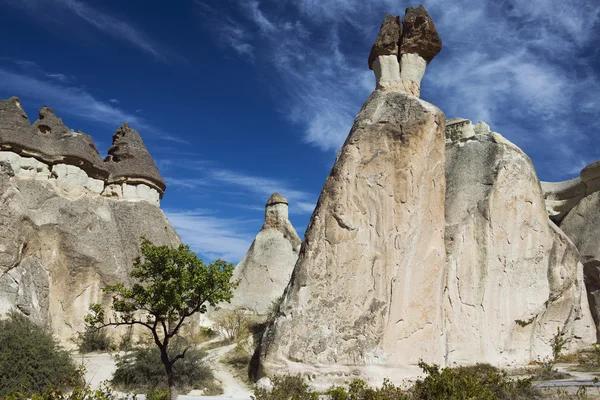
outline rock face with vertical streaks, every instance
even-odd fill
[[[594,341],[594,330],[588,306],[583,278],[583,267],[579,260],[579,252],[569,238],[548,218],[540,184],[530,159],[525,153],[481,122],[474,126],[467,120],[454,119],[448,122],[446,129],[447,140],[446,155],[446,232],[447,272],[445,316],[447,339],[446,363],[471,364],[483,361],[495,365],[520,365],[552,355],[551,343],[558,330],[570,339],[569,345],[573,351]]]
[[[265,333],[260,351],[260,376],[286,373],[317,374],[321,382],[337,381],[356,375],[374,379],[403,375],[421,359],[431,362],[443,362],[444,334],[442,313],[445,257],[444,242],[444,114],[434,106],[402,91],[375,90],[361,110],[325,184],[307,230],[298,261],[276,317]]]
[[[166,187],[138,132],[125,125],[116,132],[107,162],[102,161],[90,135],[68,129],[49,107],[39,110],[39,118],[32,126],[17,97],[7,100],[0,100],[0,317],[12,308],[26,315],[39,324],[48,327],[66,344],[71,344],[76,332],[82,332],[90,303],[110,304],[111,299],[102,293],[103,286],[128,281],[133,258],[139,255],[140,236],[145,236],[154,243],[175,246],[181,242],[159,206],[160,197]]]

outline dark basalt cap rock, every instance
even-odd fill
[[[385,17],[374,45],[372,47],[368,60],[369,68],[373,69],[372,64],[378,56],[385,55],[399,55],[399,45],[402,32],[402,27],[399,17],[389,14],[385,16]]]
[[[401,41],[400,54],[414,53],[418,54],[429,63],[442,49],[442,42],[437,32],[437,30],[430,16],[422,5],[417,8],[407,7],[403,22],[404,30]]]
[[[126,123],[117,130],[113,136],[112,146],[108,149],[108,154],[104,161],[110,172],[108,183],[122,183],[126,182],[139,183],[144,183],[156,189],[162,194],[166,190],[166,185],[143,141],[138,131],[132,128]]]
[[[286,204],[287,206],[288,202],[287,199],[278,193],[276,192],[271,195],[266,204],[266,207],[277,204]]]
[[[42,108],[39,112],[39,119],[31,125],[17,98],[13,96],[10,100],[0,100],[0,149],[11,151],[26,157],[33,157],[45,163],[52,165],[59,163],[63,163],[77,166],[84,170],[90,177],[97,179],[107,179],[108,171],[105,167],[91,137],[85,134],[73,132],[63,124],[62,120],[56,116],[53,110],[47,107]]]

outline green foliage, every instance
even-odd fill
[[[412,399],[446,399],[450,400],[467,399],[492,400],[503,399],[535,399],[537,395],[531,384],[531,379],[513,380],[508,379],[505,373],[488,364],[478,364],[470,366],[440,369],[437,365],[429,365],[420,361],[419,366],[427,375],[423,380],[418,380],[411,389]]]
[[[208,304],[214,307],[219,303],[232,300],[232,290],[238,285],[230,282],[234,266],[220,259],[206,266],[185,244],[175,248],[167,246],[156,246],[143,237],[141,247],[142,257],[135,258],[130,276],[137,282],[130,287],[121,283],[107,286],[103,291],[113,295],[113,310],[116,314],[117,324],[139,323],[143,325],[151,326],[156,322],[180,322],[197,312],[204,313]],[[101,305],[95,304],[90,307],[91,314],[86,317],[86,322],[95,325],[104,323],[104,311]],[[138,312],[145,312],[145,318],[138,319],[133,316]]]
[[[162,389],[152,388],[147,392],[146,396],[146,400],[169,400],[170,396],[169,392],[170,391]]]
[[[521,400],[538,398],[539,394],[531,385],[531,380],[511,380],[507,378],[505,373],[487,364],[478,364],[474,366],[449,368],[440,369],[437,365],[430,365],[422,362],[418,364],[425,373],[426,377],[415,382],[414,386],[409,389],[403,389],[392,384],[389,380],[385,380],[381,388],[372,389],[364,380],[354,380],[345,388],[336,386],[329,389],[325,394],[332,400],[479,400]],[[273,377],[273,391],[269,392],[260,388],[255,389],[253,400],[294,400],[315,399],[319,396],[309,388],[300,376]]]
[[[108,326],[141,325],[151,332],[153,340],[160,352],[160,360],[164,367],[170,391],[171,397],[175,397],[175,388],[173,368],[177,361],[184,358],[188,349],[184,348],[178,353],[169,352],[169,343],[179,332],[185,321],[194,314],[206,312],[208,305],[215,307],[219,302],[232,300],[232,291],[239,284],[230,282],[234,266],[220,259],[206,266],[185,244],[174,248],[167,246],[156,246],[142,237],[141,256],[134,259],[133,266],[130,276],[135,283],[129,286],[122,283],[107,286],[103,291],[112,295],[113,301],[112,307],[114,320],[105,321],[105,311],[101,305],[93,304],[90,308],[90,312],[85,319],[86,323],[97,329]]]
[[[565,336],[565,332],[562,332],[558,326],[557,329],[557,334],[553,336],[552,345],[553,360],[557,360],[566,346],[569,341],[569,338]]]
[[[8,319],[0,321],[0,397],[5,398],[9,395],[17,393],[25,397],[31,396],[35,393],[42,393],[54,388],[60,389],[70,387],[73,383],[72,378],[76,371],[75,365],[67,352],[63,350],[49,332],[33,323],[26,317],[14,311],[8,312]]]
[[[217,333],[222,337],[224,341],[231,343],[245,338],[250,335],[249,324],[250,326],[250,318],[244,310],[240,309],[236,309],[234,310],[220,310],[214,318],[214,326]]]
[[[78,348],[81,353],[100,352],[113,351],[115,347],[105,331],[96,329],[95,330],[87,325],[83,333],[79,332],[77,342]]]
[[[273,389],[270,391],[260,388],[256,388],[251,399],[256,400],[318,400],[319,396],[316,392],[312,391],[304,381],[302,377],[298,375],[299,376],[282,376],[273,378]]]
[[[138,348],[127,354],[118,358],[117,367],[112,380],[113,386],[125,392],[145,392],[152,390],[157,393],[168,388],[167,376],[161,362],[160,353],[157,348]],[[203,389],[207,387],[215,391],[213,374],[203,360],[207,353],[202,350],[196,349],[190,349],[182,360],[174,365],[174,383],[176,390],[187,391],[194,389]],[[176,354],[181,351],[181,345],[176,345],[171,351]]]
[[[2,398],[5,400],[117,400],[122,397],[118,396],[104,383],[98,389],[93,389],[83,381],[83,376],[85,372],[85,368],[81,367],[74,372],[70,379],[73,383],[71,388],[66,393],[62,389],[52,388],[40,394],[34,394],[29,397],[21,393],[14,393]],[[137,396],[133,396],[131,399],[135,400]]]

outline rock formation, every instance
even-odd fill
[[[319,375],[322,382],[344,380],[346,376],[357,375],[373,379],[403,375],[403,369],[422,358],[431,362],[443,362],[444,331],[442,314],[445,254],[443,237],[444,227],[444,115],[439,109],[415,96],[401,85],[379,85],[363,106],[326,182],[306,232],[300,255],[277,315],[264,334],[260,350],[260,376],[284,373]],[[375,74],[382,62],[388,55],[378,55],[374,62]]]
[[[107,161],[103,162],[90,136],[68,129],[50,108],[43,107],[38,120],[31,126],[17,98],[0,102],[0,315],[14,307],[41,324],[49,326],[65,343],[83,328],[83,318],[91,302],[110,302],[100,291],[105,285],[127,280],[133,258],[139,254],[140,236],[144,235],[157,244],[179,245],[179,238],[158,206],[165,185],[137,132],[125,125],[117,131]]]
[[[298,257],[301,241],[294,228],[288,218],[288,201],[278,193],[274,193],[267,201],[265,209],[265,222],[242,261],[236,267],[232,280],[241,281],[230,304],[224,304],[222,308],[239,308],[248,310],[259,316],[266,316],[273,306],[273,302],[280,298],[289,282],[291,274]]]
[[[530,159],[516,146],[481,122],[474,127],[469,120],[454,119],[447,122],[446,173],[447,192],[445,202],[447,271],[445,318],[447,348],[446,362],[463,364],[486,362],[496,365],[523,364],[552,355],[550,344],[558,329],[572,340],[568,343],[574,349],[594,341],[593,330],[583,282],[583,267],[576,247],[558,227],[548,219],[540,184]]]
[[[476,125],[462,118],[446,121],[441,110],[417,97],[423,70],[442,47],[428,13],[421,7],[407,10],[401,31],[396,17],[386,17],[369,60],[378,84],[358,115],[326,181],[308,227],[292,277],[275,317],[265,331],[259,350],[258,378],[287,373],[308,375],[316,386],[346,381],[354,375],[380,384],[384,376],[397,382],[419,373],[416,363],[420,360],[441,364],[489,362],[496,365],[524,364],[551,354],[551,341],[559,329],[573,350],[594,342],[594,329],[585,294],[582,268],[576,246],[547,217],[543,193],[531,161],[521,150],[481,122]]]
[[[386,15],[378,36],[369,56],[369,68],[373,70],[376,76],[377,88],[384,90],[388,89],[393,90],[404,91],[416,96],[420,96],[420,84],[427,65],[441,50],[442,44],[434,24],[426,10],[422,5],[417,8],[407,8],[402,22],[404,29],[400,23],[400,18],[392,15]]]

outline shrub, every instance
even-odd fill
[[[553,360],[556,361],[563,351],[568,343],[570,339],[565,336],[565,332],[562,332],[558,326],[557,329],[557,334],[553,335],[552,344]]]
[[[160,351],[156,348],[138,348],[127,354],[118,358],[117,367],[111,383],[117,388],[123,391],[147,392],[149,390],[159,390],[168,389],[166,373],[160,358]],[[206,354],[203,350],[191,349],[186,352],[185,357],[173,365],[176,389],[182,391],[207,388],[210,393],[220,392],[214,381],[212,371],[204,364],[203,359]],[[175,345],[172,351],[181,351],[181,346]]]
[[[368,386],[364,380],[353,380],[347,388],[333,387],[325,393],[332,400],[459,400],[466,399],[489,400],[517,400],[534,399],[539,397],[539,393],[532,387],[530,379],[518,380],[514,381],[507,378],[505,373],[487,364],[478,364],[474,366],[449,368],[440,369],[437,365],[429,365],[422,362],[418,364],[426,374],[425,379],[417,380],[412,388],[405,390],[394,385],[386,379],[382,387],[374,389]],[[318,395],[310,389],[300,376],[273,377],[273,389],[270,393],[266,389],[255,388],[253,400],[294,400],[317,399]]]
[[[222,338],[230,343],[242,339],[250,334],[249,326],[250,324],[250,318],[244,310],[238,309],[233,310],[222,310],[218,312],[215,318],[215,329]]]
[[[304,381],[302,377],[298,375],[298,376],[277,376],[272,379],[273,387],[272,391],[260,388],[256,388],[251,399],[256,400],[317,400],[319,397],[318,393],[312,391]]]
[[[6,320],[0,321],[0,397],[4,398],[10,394],[19,393],[24,396],[29,397],[36,393],[43,393],[51,389],[58,389],[70,387],[74,383],[72,379],[76,372],[76,367],[68,352],[61,348],[50,332],[36,325],[26,317],[14,311],[10,311]]]
[[[83,333],[79,332],[77,342],[79,351],[82,353],[103,352],[114,350],[114,346],[111,340],[105,331],[86,326],[86,327]]]
[[[421,361],[418,366],[428,375],[422,380],[418,380],[411,389],[412,399],[468,399],[491,400],[514,399],[532,399],[538,396],[537,391],[531,387],[531,379],[509,380],[505,373],[488,364],[477,364],[473,366],[456,367],[452,368],[448,367],[441,369],[436,365],[429,365]]]

